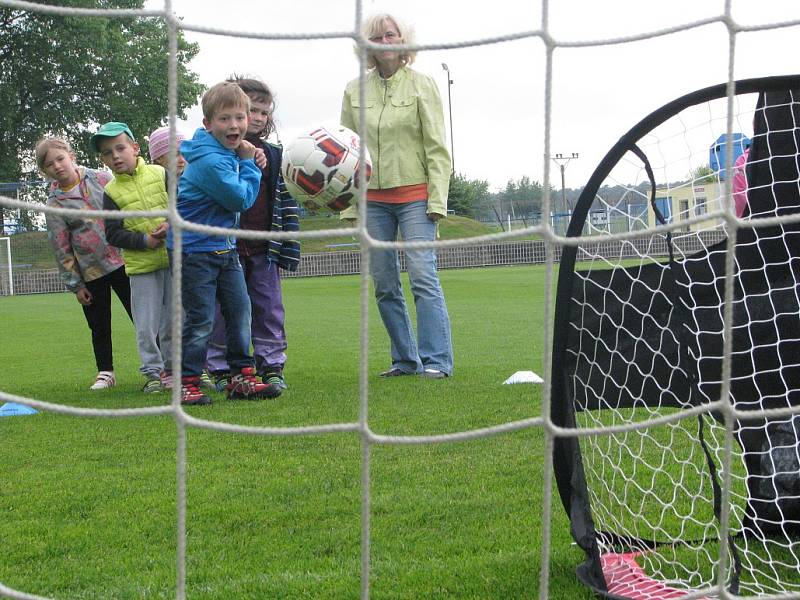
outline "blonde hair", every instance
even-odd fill
[[[47,154],[51,149],[62,150],[70,154],[75,154],[70,144],[62,138],[58,137],[48,137],[40,140],[35,147],[35,156],[37,165],[40,170],[44,172],[44,164]]]
[[[368,40],[372,37],[382,36],[386,31],[386,21],[391,22],[396,26],[401,38],[399,40],[402,44],[411,45],[415,44],[415,36],[413,28],[406,24],[396,17],[388,13],[377,13],[369,17],[362,22],[361,32],[364,38]],[[405,66],[409,66],[415,61],[416,55],[416,51],[404,50],[400,54],[400,61]],[[367,69],[374,69],[378,66],[372,53],[367,51]]]
[[[246,93],[235,83],[225,81],[217,84],[210,88],[203,96],[201,102],[204,117],[209,120],[219,111],[225,108],[234,107],[243,107],[249,114],[250,106],[250,100]]]

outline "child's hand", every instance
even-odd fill
[[[92,302],[92,294],[85,288],[79,288],[76,293],[76,298],[79,303],[84,306],[89,306]]]
[[[166,238],[169,227],[169,223],[166,221],[161,222],[149,235],[153,237],[162,240]]]
[[[145,234],[145,242],[148,249],[153,249],[157,248],[161,246],[165,243],[164,239],[156,237],[152,234]]]
[[[254,159],[258,167],[263,170],[266,169],[268,162],[265,152],[262,148],[256,148],[255,153]]]
[[[237,148],[236,152],[242,160],[253,159],[255,155],[256,151],[255,146],[251,143],[245,140],[243,140]]]

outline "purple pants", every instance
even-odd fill
[[[281,283],[278,265],[267,260],[266,253],[252,256],[240,256],[251,306],[251,336],[254,349],[255,366],[258,372],[282,369],[285,362],[287,345],[284,325],[285,313],[282,300]],[[207,354],[207,365],[209,372],[228,371],[228,365],[225,359],[225,323],[222,317],[219,303],[217,303],[214,327]]]

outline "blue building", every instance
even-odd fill
[[[725,162],[728,142],[727,138],[727,134],[722,134],[709,149],[709,165],[712,170],[718,174],[720,180],[726,180],[726,175]],[[739,158],[750,145],[750,140],[743,133],[732,133],[730,142],[733,149],[732,165]]]

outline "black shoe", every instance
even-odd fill
[[[276,386],[279,390],[283,391],[288,389],[282,370],[278,369],[269,370],[269,369],[260,373],[263,382],[269,385]]]
[[[394,367],[390,369],[379,374],[379,378],[380,377],[384,378],[402,376],[412,375],[416,374],[403,371],[398,368]]]
[[[227,387],[230,382],[231,374],[227,371],[216,371],[218,372],[211,373],[216,391],[226,393]]]

